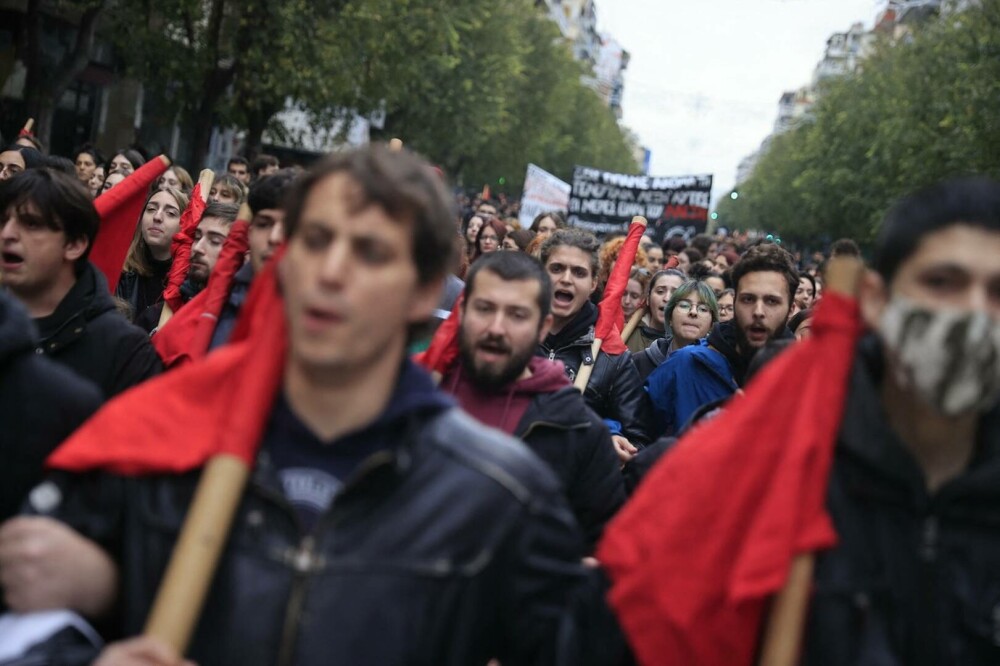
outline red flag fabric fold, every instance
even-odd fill
[[[136,386],[110,402],[68,439],[47,461],[48,468],[78,472],[97,469],[130,475],[183,472],[199,468],[212,456],[221,453],[236,455],[252,466],[282,380],[287,344],[286,322],[275,273],[276,261],[272,261],[255,281],[241,315],[252,319],[252,324],[245,327],[246,334],[209,357]]]
[[[836,537],[825,509],[827,483],[835,440],[840,426],[854,351],[862,327],[854,299],[828,292],[818,307],[812,337],[781,354],[750,383],[744,396],[734,398],[721,415],[690,432],[656,465],[606,531],[596,555],[613,580],[609,597],[641,665],[693,664],[716,666],[751,663],[768,599],[784,585],[793,556],[833,546]]]
[[[423,367],[428,371],[443,376],[450,370],[459,357],[460,310],[464,299],[464,294],[460,294],[453,306],[448,318],[439,325],[435,332],[427,349],[414,355],[412,360]]]
[[[186,279],[190,264],[190,258],[196,230],[201,219],[207,204],[201,193],[201,183],[196,183],[192,191],[189,203],[181,215],[180,228],[171,241],[172,262],[167,284],[163,292],[163,297],[166,304],[176,313],[184,304],[180,288]]]
[[[205,288],[174,315],[165,326],[154,334],[151,340],[165,367],[170,369],[204,357],[207,353],[223,307],[231,291],[234,276],[244,264],[245,255],[248,249],[248,221],[238,219],[232,226]]]
[[[613,267],[598,307],[598,317],[595,329],[595,337],[602,340],[602,350],[611,356],[623,353],[628,349],[621,338],[621,332],[624,328],[624,317],[621,305],[621,299],[627,287],[629,275],[633,266],[641,237],[646,229],[646,224],[634,222],[629,227],[628,234]]]
[[[162,155],[142,165],[115,187],[94,199],[94,205],[100,218],[100,227],[89,256],[90,261],[104,274],[111,292],[115,292],[130,245],[147,197],[150,185],[169,168],[169,160]]]

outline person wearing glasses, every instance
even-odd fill
[[[475,250],[472,260],[478,259],[480,256],[500,250],[507,233],[506,225],[500,220],[496,218],[488,218],[481,227],[476,237]]]
[[[674,352],[679,349],[696,344],[709,333],[712,327],[719,319],[718,305],[712,288],[703,281],[691,280],[684,283],[674,291],[665,308],[665,319],[669,329],[665,336],[653,342],[646,350],[633,355],[633,360],[643,381]]]

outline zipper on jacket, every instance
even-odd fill
[[[306,584],[311,574],[323,566],[323,558],[317,555],[315,550],[316,544],[314,535],[307,535],[302,540],[298,548],[287,551],[285,555],[285,563],[293,569],[294,575],[292,586],[285,612],[285,618],[277,663],[281,666],[292,666],[294,662],[296,641],[305,598]]]
[[[939,527],[938,518],[932,514],[926,517],[923,524],[923,529],[921,545],[921,559],[926,564],[933,564],[937,558],[938,549]]]

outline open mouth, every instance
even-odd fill
[[[316,326],[325,326],[339,323],[343,319],[338,313],[331,311],[318,308],[307,307],[304,312],[307,323]]]
[[[16,253],[8,251],[0,252],[0,259],[5,267],[12,268],[21,265],[24,260],[22,256]]]
[[[572,303],[574,299],[574,293],[564,290],[556,290],[553,294],[553,302],[558,303],[564,305],[568,305]]]

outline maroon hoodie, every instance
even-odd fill
[[[464,372],[460,361],[443,377],[440,387],[455,396],[462,409],[481,422],[510,434],[514,434],[531,401],[536,395],[554,392],[570,384],[562,363],[541,357],[532,357],[528,365],[531,376],[511,383],[496,391],[485,391],[474,385],[468,375]]]

